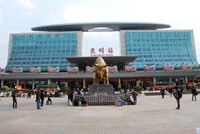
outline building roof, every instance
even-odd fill
[[[80,31],[87,32],[91,30],[102,31],[112,31],[129,30],[154,30],[166,28],[172,27],[171,26],[167,24],[149,23],[142,23],[124,22],[99,22],[97,23],[73,23],[61,24],[49,25],[33,27],[32,30],[35,31],[52,31],[56,32],[61,31]]]
[[[103,58],[107,65],[124,65],[130,63],[128,62],[132,62],[138,57],[136,56],[105,56],[107,57],[103,56],[102,58]],[[85,66],[83,67],[89,66],[93,66],[97,58],[97,57],[90,56],[88,57],[68,57],[66,58],[69,62],[74,64],[80,67],[81,66]]]

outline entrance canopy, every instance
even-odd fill
[[[134,61],[137,57],[138,56],[102,56],[102,57],[108,66],[112,66],[117,65],[118,69],[123,69],[125,66],[127,64]],[[91,56],[87,56],[89,57],[69,57],[65,58],[71,63],[74,64],[79,67],[80,70],[85,70],[85,67],[88,66],[93,66],[97,58],[98,57]]]

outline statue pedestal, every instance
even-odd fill
[[[97,85],[89,85],[88,89],[88,93],[93,96],[96,95],[113,95],[115,91],[114,90],[113,85],[109,85],[99,84]]]
[[[88,94],[84,96],[84,97],[88,103],[88,105],[114,105],[116,100],[117,100],[118,96],[122,97],[120,96],[122,95],[117,95],[114,90],[113,85],[106,85],[100,84],[98,85],[90,85],[88,89]]]

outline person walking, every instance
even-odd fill
[[[38,88],[36,91],[36,103],[37,109],[41,109],[40,106],[40,92]]]
[[[41,103],[41,108],[43,106],[44,100],[44,93],[42,89],[40,93]]]
[[[170,86],[168,92],[170,93],[170,97],[172,97],[173,88]]]
[[[183,90],[181,87],[181,89],[176,86],[175,88],[174,86],[174,89],[173,94],[177,102],[177,106],[176,109],[179,110],[180,108],[180,99],[182,98],[182,94]]]
[[[17,103],[16,92],[14,91],[12,92],[13,104],[13,109],[17,108]]]
[[[162,88],[161,90],[160,88],[161,96],[162,94],[162,99],[164,99],[165,91],[166,90]]]
[[[193,86],[191,90],[192,94],[192,101],[196,101],[196,96],[198,95],[197,91],[194,86]]]
[[[134,101],[134,105],[138,104],[137,103],[137,98],[138,94],[133,88],[132,93]]]
[[[51,105],[49,104],[53,105],[52,101],[50,97],[50,94],[48,92],[47,97],[46,105]]]

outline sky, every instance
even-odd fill
[[[197,58],[200,64],[200,18],[198,13],[200,12],[199,4],[198,0],[0,0],[0,67],[4,68],[6,66],[7,62],[9,42],[9,33],[21,33],[32,32],[31,28],[36,26],[58,24],[70,23],[103,22],[136,22],[169,24],[172,27],[167,30],[177,30],[181,29],[188,30],[193,30],[194,34],[196,51]],[[89,56],[91,47],[96,49],[96,50],[102,47],[106,49],[109,47],[113,48],[114,54],[115,56],[120,55],[119,48],[119,32],[84,32],[83,37],[83,56]]]

